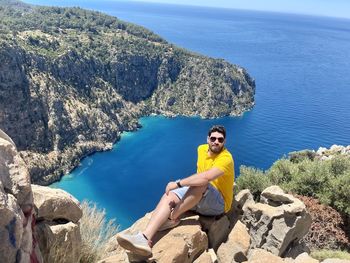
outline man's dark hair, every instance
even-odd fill
[[[221,133],[224,137],[225,139],[226,137],[226,130],[224,126],[220,125],[215,125],[211,127],[208,133],[209,138],[211,134],[211,133],[216,132],[217,132]]]

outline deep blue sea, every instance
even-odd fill
[[[212,120],[179,117],[171,119],[162,117],[147,117],[140,120],[143,128],[135,132],[123,134],[122,138],[110,152],[98,153],[83,160],[80,166],[53,186],[62,188],[76,196],[79,200],[88,199],[97,203],[101,208],[105,208],[109,218],[115,218],[122,228],[128,227],[131,223],[152,209],[163,192],[167,181],[187,176],[196,171],[196,151],[197,145],[205,142],[207,129],[212,125],[218,123],[226,125],[228,132],[227,148],[234,154],[236,173],[238,174],[240,164],[263,169],[269,168],[275,160],[284,156],[289,152],[304,149],[317,149],[321,146],[329,147],[333,144],[350,145],[350,20],[332,18],[261,12],[169,5],[104,1],[50,1],[51,5],[70,6],[77,6],[106,12],[124,20],[145,26],[174,44],[205,55],[225,59],[230,62],[245,67],[256,80],[256,105],[253,110],[237,118],[228,117]],[[32,0],[31,3],[44,4],[48,2],[41,0]]]

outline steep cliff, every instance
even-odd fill
[[[239,115],[254,106],[255,82],[243,68],[228,63],[223,60],[209,58],[177,48],[146,29],[98,12],[89,11],[77,8],[39,7],[12,0],[0,0],[0,126],[15,142],[30,171],[32,181],[41,184],[47,184],[59,179],[61,175],[74,167],[82,157],[96,151],[108,149],[118,139],[121,132],[127,130],[133,130],[139,127],[138,120],[140,116],[151,114],[198,116],[206,118],[230,115]]]

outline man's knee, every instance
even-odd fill
[[[167,194],[164,194],[162,197],[162,199],[163,201],[169,204],[172,203],[170,204],[174,203],[175,204],[179,202],[180,200],[178,196],[174,193],[173,192],[169,192],[168,196]]]

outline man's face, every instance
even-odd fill
[[[207,138],[207,142],[209,146],[209,150],[214,153],[220,153],[224,146],[225,142],[224,135],[218,132],[212,132]]]

